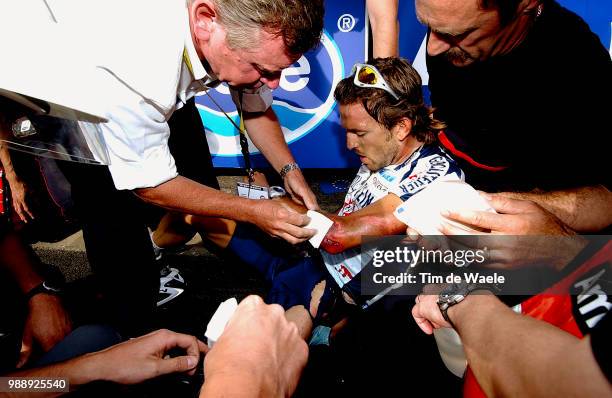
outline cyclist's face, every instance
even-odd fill
[[[361,163],[365,165],[370,171],[375,171],[394,163],[398,158],[400,154],[400,145],[392,132],[385,128],[369,115],[361,103],[355,103],[340,106],[340,112],[342,125],[346,130],[346,136],[347,148],[355,153],[359,156]]]

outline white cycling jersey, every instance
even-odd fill
[[[438,145],[424,145],[412,154],[407,160],[400,164],[387,166],[375,172],[370,171],[365,165],[361,166],[345,197],[344,203],[338,215],[345,216],[366,207],[389,194],[395,194],[404,201],[425,188],[430,184],[440,178],[464,180],[464,174],[455,161]],[[357,275],[368,262],[369,258],[362,258],[361,249],[357,247],[335,254],[320,250],[328,270],[340,287],[342,287]]]

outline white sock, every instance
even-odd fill
[[[158,246],[155,242],[153,236],[154,231],[152,231],[149,227],[148,229],[149,233],[156,260],[160,260],[161,259],[164,248]]]

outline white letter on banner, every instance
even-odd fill
[[[294,67],[290,67],[283,70],[281,77],[280,84],[281,88],[287,91],[296,92],[305,88],[309,81],[309,77],[305,76],[298,79],[294,82],[289,81],[286,76],[297,76],[306,75],[310,74],[311,70],[309,62],[303,55],[297,62],[298,66]]]

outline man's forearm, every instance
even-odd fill
[[[173,211],[201,216],[223,217],[238,221],[247,221],[252,220],[253,212],[253,201],[232,195],[213,189],[181,176],[179,176],[153,188],[142,188],[135,191],[136,195],[148,202]]]
[[[0,168],[3,168],[5,173],[6,177],[10,184],[16,179],[18,178],[13,166],[8,147],[4,142],[0,141]]]
[[[253,143],[262,153],[268,161],[277,172],[285,165],[295,161],[284,138],[278,119],[273,111],[270,107],[265,113],[257,114],[245,114],[245,125],[249,135]]]
[[[396,234],[405,231],[405,225],[399,228],[394,228],[385,218],[373,216],[365,216],[358,219],[351,219],[347,217],[343,217],[333,216],[334,223],[326,235],[321,245],[323,249],[330,253],[335,254],[361,245],[362,236],[383,236]]]
[[[566,332],[547,323],[514,313],[493,295],[487,294],[471,294],[463,302],[449,308],[449,316],[455,325],[462,340],[469,364],[482,388],[489,397],[506,396],[524,396],[537,397],[560,396],[604,396],[610,393],[610,387],[594,358],[587,340],[580,340]]]
[[[252,141],[276,171],[280,174],[284,167],[295,163],[295,159],[291,153],[286,142],[277,118],[273,110],[270,107],[266,112],[257,114],[245,114],[245,125]],[[297,202],[304,204],[307,208],[315,210],[319,208],[316,197],[308,185],[300,169],[292,167],[283,172],[283,183],[286,190],[292,197]]]
[[[308,222],[308,217],[292,210],[273,200],[257,200],[247,199],[232,195],[213,189],[181,176],[178,176],[153,188],[142,188],[135,191],[136,195],[148,202],[170,210],[196,216],[211,217],[219,217],[241,222],[247,222],[255,225],[268,234],[285,239],[290,243],[296,244],[310,238],[314,232],[303,228]]]
[[[231,373],[217,373],[205,376],[205,381],[200,392],[200,398],[211,398],[225,396],[235,398],[252,398],[277,396],[276,392],[269,383],[266,383],[258,372],[253,369],[244,369]]]
[[[373,41],[373,57],[390,57],[398,55],[398,45],[399,23],[397,19],[398,0],[375,0],[366,2],[372,31]]]
[[[602,185],[539,193],[535,192],[505,192],[501,194],[507,196],[519,199],[526,199],[535,202],[558,217],[561,221],[577,232],[587,233],[599,231],[609,226],[612,222],[612,193]]]
[[[407,227],[393,215],[393,212],[402,201],[399,197],[390,194],[374,203],[354,213],[344,217],[336,216],[329,216],[335,222],[326,235],[322,243],[321,247],[328,252],[333,254],[338,253],[361,244],[362,236],[385,236],[405,233]]]

